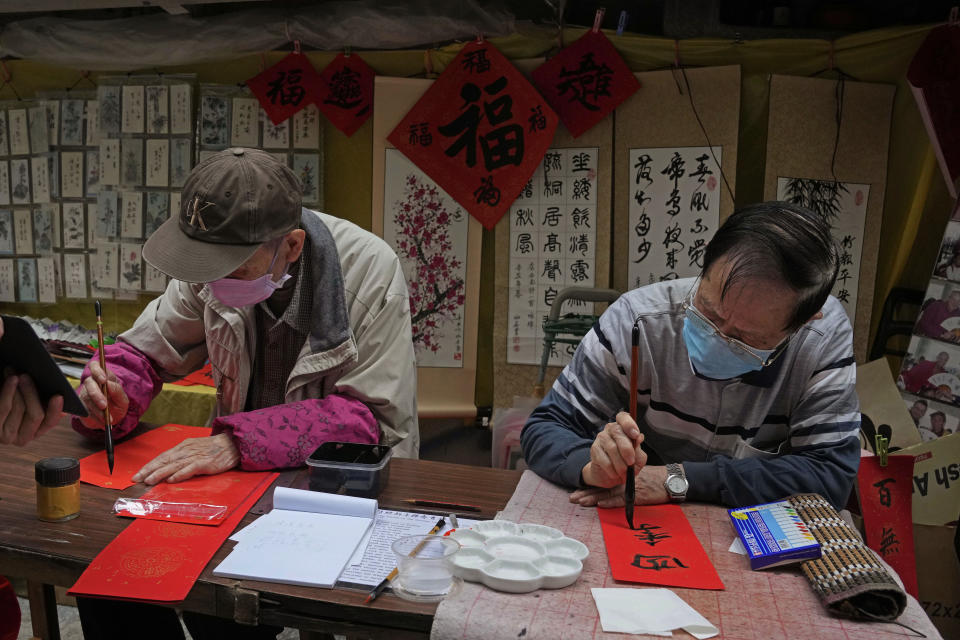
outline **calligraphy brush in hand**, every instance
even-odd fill
[[[638,320],[633,324],[631,339],[631,361],[629,397],[630,417],[637,423],[638,371],[639,363],[639,329]],[[624,495],[626,520],[630,529],[634,530],[633,517],[635,497],[636,493],[635,486],[634,464],[627,466]]]
[[[110,474],[112,475],[114,467],[114,446],[112,432],[112,421],[110,408],[109,381],[104,382],[101,388],[106,400],[105,417],[105,446]],[[97,322],[98,343],[99,351],[99,364],[105,376],[107,375],[104,347],[105,348],[103,333],[101,311],[101,304],[99,300],[95,300],[95,310]]]

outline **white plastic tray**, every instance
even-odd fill
[[[582,561],[590,554],[587,547],[577,540],[564,536],[559,530],[542,525],[523,523],[519,524],[503,520],[482,521],[468,529],[458,529],[448,534],[462,544],[462,548],[452,557],[453,573],[467,581],[479,582],[495,590],[514,593],[524,593],[543,588],[563,588],[576,581],[583,569]]]

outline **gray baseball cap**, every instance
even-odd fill
[[[180,210],[157,229],[143,245],[142,257],[153,267],[178,280],[202,283],[220,279],[230,274],[250,258],[263,243],[281,236],[298,227],[301,218],[302,187],[295,174],[284,164],[268,153],[257,149],[231,148],[218,153],[197,165],[188,176],[182,190]]]

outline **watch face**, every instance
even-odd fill
[[[672,476],[667,479],[666,483],[668,491],[672,494],[679,495],[685,494],[688,488],[688,484],[685,478],[681,476]]]

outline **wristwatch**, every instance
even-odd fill
[[[684,472],[682,465],[675,463],[666,464],[667,477],[664,483],[664,487],[669,498],[670,502],[681,502],[685,501],[689,485]]]

